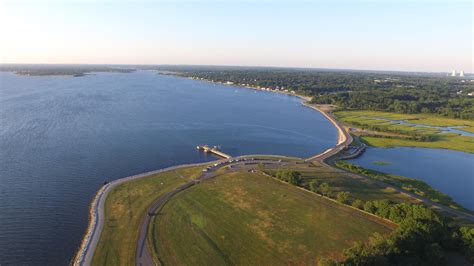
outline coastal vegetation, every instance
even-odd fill
[[[281,173],[290,173],[289,176],[293,175],[298,176],[299,181],[296,185],[300,187],[336,200],[337,196],[340,192],[347,192],[346,202],[351,203],[357,200],[364,200],[362,201],[389,199],[394,202],[406,202],[415,203],[416,201],[402,193],[396,191],[386,185],[367,178],[362,178],[345,173],[331,167],[324,166],[314,161],[313,163],[290,165],[280,168],[264,169],[264,173],[281,180],[289,183],[287,178],[283,177]]]
[[[413,264],[423,260],[430,261],[434,258],[441,263],[445,262],[447,254],[455,251],[457,255],[472,256],[474,231],[469,223],[462,227],[396,191],[387,190],[384,185],[365,178],[358,178],[317,163],[287,162],[280,168],[267,168],[263,163],[256,165],[257,171],[220,172],[219,176],[188,189],[172,197],[151,220],[147,238],[154,260],[167,264],[214,264],[227,263],[244,264],[248,263],[295,264],[340,264],[351,265],[377,263],[392,265],[407,262]],[[122,184],[111,191],[106,200],[104,228],[94,256],[93,265],[118,264],[133,264],[139,226],[148,208],[154,200],[189,180],[197,178],[201,173],[203,167],[192,167],[162,173]],[[371,178],[370,173],[362,172]],[[383,178],[387,184],[391,181]]]
[[[307,191],[299,189],[293,185],[285,184],[260,173],[234,172],[219,176],[212,180],[193,187],[173,197],[153,219],[148,239],[156,260],[172,265],[247,264],[314,264],[322,257],[337,259],[343,259],[342,249],[350,247],[355,241],[365,242],[375,231],[384,236],[391,231],[374,217],[325,199]],[[290,180],[299,174],[289,172],[280,172],[280,176]]]
[[[447,265],[447,254],[455,252],[458,257],[461,254],[471,261],[474,261],[474,228],[463,226],[464,227],[453,226],[448,219],[442,217],[432,210],[428,209],[421,205],[416,205],[403,203],[395,204],[387,200],[367,202],[364,205],[364,210],[397,223],[400,226],[394,230],[390,235],[386,236],[376,233],[365,243],[359,242],[344,251],[345,257],[342,261],[327,260],[326,263],[331,265]],[[465,265],[470,262],[464,261]]]
[[[345,170],[371,178],[375,180],[381,181],[414,193],[438,203],[448,206],[455,209],[459,209],[465,211],[469,211],[455,202],[452,198],[445,194],[433,188],[429,185],[423,181],[416,179],[395,175],[385,173],[377,171],[370,169],[368,169],[343,161],[336,162],[336,166]]]
[[[337,259],[325,257],[319,260],[319,264],[326,265],[425,265],[445,265],[448,261],[454,259],[468,265],[468,261],[474,261],[474,224],[465,221],[461,223],[441,215],[419,203],[415,204],[408,202],[395,202],[389,199],[363,201],[362,199],[348,200],[350,193],[346,191],[336,193],[337,202],[348,205],[392,222],[399,225],[393,232],[385,236],[375,232],[368,242],[356,242],[352,247],[345,250],[343,259]],[[356,167],[341,161],[339,165],[353,172],[374,178],[388,183],[392,180],[379,178],[386,174]],[[328,198],[332,198],[331,188],[327,183],[323,183],[318,187],[318,181],[311,180],[308,185],[303,187]],[[433,189],[423,182],[402,177],[392,176],[396,180],[410,180],[409,183],[415,183],[420,191],[424,189],[430,192],[434,197],[443,198],[447,196]],[[297,186],[301,186],[301,182],[297,184],[290,183],[290,176],[301,176],[300,172],[285,170],[277,170],[276,178]],[[461,207],[457,205],[452,207]]]
[[[229,83],[249,87],[294,91],[297,94],[312,97],[312,103],[337,105],[340,109],[355,110],[362,110],[385,111],[403,114],[436,114],[441,116],[471,120],[474,120],[474,98],[468,94],[474,92],[474,83],[469,79],[447,77],[439,74],[415,74],[396,72],[335,71],[326,70],[306,69],[266,68],[195,66],[162,66],[157,69],[173,71],[179,75],[207,80],[215,82]]]
[[[275,168],[266,168],[264,163],[257,164],[256,170],[227,173],[231,166],[214,171],[218,176],[173,196],[152,219],[147,238],[154,260],[166,264],[291,264],[392,265],[429,263],[435,265],[444,263],[448,252],[456,251],[472,259],[474,231],[469,223],[465,228],[427,207],[408,195],[392,187],[398,187],[452,208],[467,211],[449,197],[419,180],[369,170],[342,161],[336,162],[336,166],[358,175],[348,174],[316,162],[306,163],[294,157],[291,163],[283,163]],[[386,147],[397,146],[409,146],[443,148],[474,152],[474,138],[453,133],[445,133],[437,127],[456,126],[467,132],[474,132],[474,123],[471,119],[469,98],[461,95],[463,104],[452,112],[453,102],[435,98],[440,105],[432,108],[431,104],[411,109],[398,108],[399,102],[388,103],[387,109],[392,113],[376,111],[384,106],[367,107],[367,103],[359,105],[348,105],[352,100],[333,102],[333,96],[360,90],[362,82],[348,90],[332,90],[328,87],[317,94],[313,90],[275,85],[254,85],[227,75],[226,69],[225,74],[184,72],[179,75],[253,87],[268,86],[273,90],[313,96],[313,103],[336,103],[340,107],[334,114],[343,122],[356,128],[351,131],[367,144]],[[94,259],[94,264],[133,264],[139,225],[148,207],[154,200],[200,174],[201,168],[191,168],[182,173],[170,172],[160,174],[149,185],[129,182],[114,189],[106,200],[106,222]],[[434,127],[414,127],[394,120],[407,121],[412,124]],[[410,98],[403,104],[412,107],[414,98]],[[352,111],[359,108],[372,110]],[[390,97],[381,93],[378,97]],[[449,87],[460,85],[452,83]]]
[[[359,136],[362,141],[371,146],[382,147],[408,146],[415,147],[450,149],[460,151],[474,153],[474,137],[469,135],[474,132],[474,121],[469,120],[455,119],[427,114],[401,114],[373,111],[338,111],[333,113],[337,119],[353,127],[352,134]],[[454,127],[458,130],[466,132],[465,136],[454,132],[443,132],[443,128],[448,129]]]
[[[0,66],[0,71],[5,71],[14,72],[19,75],[30,76],[71,76],[78,77],[86,75],[86,73],[101,72],[129,73],[135,70],[134,68],[121,66],[93,65],[46,65],[36,64],[26,65],[4,64]]]
[[[116,187],[109,193],[105,202],[105,210],[104,225],[93,259],[92,265],[135,265],[135,255],[140,224],[147,212],[147,208],[159,197],[183,184],[187,181],[198,177],[203,167],[191,167],[157,174],[124,183]]]

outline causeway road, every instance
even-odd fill
[[[146,236],[151,216],[155,214],[172,196],[184,190],[217,175],[213,172],[218,168],[223,167],[238,159],[241,165],[246,165],[245,160],[253,159],[258,156],[264,156],[273,157],[273,160],[269,159],[261,162],[274,164],[282,166],[289,162],[282,162],[277,158],[284,158],[284,157],[269,155],[248,155],[210,162],[175,166],[115,180],[103,186],[98,192],[91,205],[90,222],[81,246],[72,264],[75,265],[91,265],[94,252],[97,246],[104,223],[104,203],[109,192],[115,187],[125,182],[146,176],[163,172],[175,170],[183,167],[202,166],[210,164],[220,163],[219,167],[211,167],[207,173],[203,173],[199,178],[188,182],[159,198],[150,207],[141,225],[139,239],[137,246],[136,265],[144,266],[155,265],[146,245]],[[339,172],[347,174],[355,178],[369,178],[364,176],[345,171],[327,164],[326,160],[334,156],[346,148],[352,143],[353,139],[349,133],[330,113],[323,111],[312,105],[303,103],[306,106],[322,113],[336,128],[338,132],[338,141],[336,146],[312,157],[305,159],[306,162],[317,162],[323,165],[334,168]],[[474,215],[462,212],[433,202],[416,194],[408,192],[399,188],[391,186],[381,181],[376,181],[399,192],[403,193],[424,203],[429,207],[438,209],[452,215],[458,216],[470,221],[474,222]]]

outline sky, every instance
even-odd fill
[[[305,0],[157,0],[117,1],[107,0],[0,0],[0,63],[89,64],[184,64],[297,67],[350,69],[449,72],[454,69],[472,73],[474,60],[473,5],[472,0],[411,0],[352,0]]]

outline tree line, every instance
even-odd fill
[[[344,256],[342,260],[321,259],[318,263],[325,265],[445,265],[447,261],[445,256],[446,252],[457,252],[467,257],[470,261],[474,261],[474,228],[472,224],[465,226],[459,226],[449,218],[443,216],[421,204],[404,203],[398,203],[387,200],[370,200],[365,202],[360,199],[349,200],[350,192],[341,191],[336,194],[335,199],[339,202],[359,209],[385,219],[390,220],[399,226],[387,236],[376,233],[366,243],[356,242],[351,248],[344,250]],[[291,170],[281,170],[275,171],[265,170],[261,165],[259,169],[272,176],[293,185],[299,186],[329,198],[333,198],[332,188],[326,182],[320,183],[316,180],[312,180],[305,184],[300,172]]]
[[[224,67],[192,67],[181,66],[172,67],[161,67],[165,70],[174,71],[183,76],[199,78],[217,82],[225,82],[229,81],[239,85],[277,89],[285,89],[292,90],[302,95],[311,96],[313,103],[324,104],[334,104],[343,109],[372,110],[402,113],[431,113],[450,117],[474,120],[474,98],[467,95],[474,90],[474,83],[467,80],[439,75],[429,75],[411,74],[396,72],[336,71],[305,69]]]

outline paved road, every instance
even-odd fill
[[[227,173],[245,169],[246,170],[251,170],[257,168],[258,163],[271,164],[281,164],[282,162],[275,160],[261,160],[255,159],[251,156],[243,156],[239,157],[221,160],[219,165],[210,167],[208,171],[202,173],[199,177],[184,184],[172,191],[167,193],[159,198],[149,207],[148,212],[143,221],[140,227],[140,231],[139,236],[136,253],[136,266],[150,266],[155,265],[148,246],[147,245],[147,235],[148,229],[152,216],[157,215],[159,211],[170,198],[179,193],[195,185],[204,181],[220,175],[215,172],[217,170],[227,166],[232,166],[232,168],[226,168],[225,174]],[[285,163],[289,164],[294,163],[286,161]]]
[[[349,133],[330,113],[324,112],[312,105],[304,103],[304,105],[318,111],[330,121],[335,127],[338,132],[338,142],[336,146],[327,150],[324,152],[311,157],[306,159],[305,161],[316,161],[324,165],[328,166],[325,161],[329,158],[337,154],[341,151],[348,147],[353,141],[352,137]]]
[[[306,159],[306,161],[315,161],[321,164],[334,169],[338,172],[343,173],[352,177],[356,178],[360,178],[369,179],[374,182],[392,189],[400,193],[402,193],[424,203],[427,206],[447,213],[456,216],[461,217],[474,223],[474,215],[469,214],[446,206],[441,204],[435,203],[428,199],[418,195],[388,184],[384,182],[371,179],[365,176],[346,171],[342,169],[329,165],[326,161],[330,158],[334,156],[349,146],[353,141],[352,137],[343,125],[342,125],[330,114],[322,111],[311,105],[305,104],[307,106],[319,111],[335,126],[339,133],[339,139],[338,143],[335,147],[328,150],[322,153]]]
[[[104,205],[108,194],[113,188],[125,182],[158,173],[175,170],[184,167],[188,167],[204,165],[208,164],[209,162],[204,163],[192,164],[175,166],[127,177],[115,180],[103,186],[98,192],[91,206],[91,220],[80,248],[73,262],[73,265],[91,265],[94,253],[104,225]]]
[[[242,161],[236,162],[233,160],[246,158],[247,159],[263,155],[247,155],[233,158],[204,163],[183,165],[171,167],[155,171],[116,180],[104,186],[98,193],[91,206],[91,222],[88,229],[80,249],[73,263],[75,265],[90,265],[104,224],[104,206],[105,200],[109,192],[116,186],[124,182],[153,174],[174,170],[184,167],[189,167],[221,162],[222,164],[216,167],[212,167],[207,173],[203,173],[198,179],[188,182],[174,190],[157,199],[149,209],[148,213],[152,215],[156,213],[172,196],[190,187],[215,176],[215,171],[219,168],[230,164],[249,169],[256,168],[256,163],[249,167],[250,161]],[[369,178],[364,176],[359,175],[345,171],[327,164],[327,160],[346,148],[352,143],[353,139],[344,127],[329,114],[320,110],[313,106],[306,104],[305,105],[320,112],[335,126],[338,131],[338,142],[336,146],[321,153],[305,160],[308,162],[317,162],[328,167],[333,167],[335,171],[344,173],[355,178]],[[141,225],[137,250],[136,264],[143,266],[154,265],[153,261],[146,243],[146,237],[151,216],[147,214]],[[417,195],[379,181],[375,181],[423,202],[427,205],[474,222],[474,216],[456,210],[430,201]],[[262,156],[274,157],[276,160],[262,160],[261,162],[283,166],[289,162],[281,162],[276,159],[283,157],[270,155],[264,155]],[[231,159],[235,162],[230,163]]]

